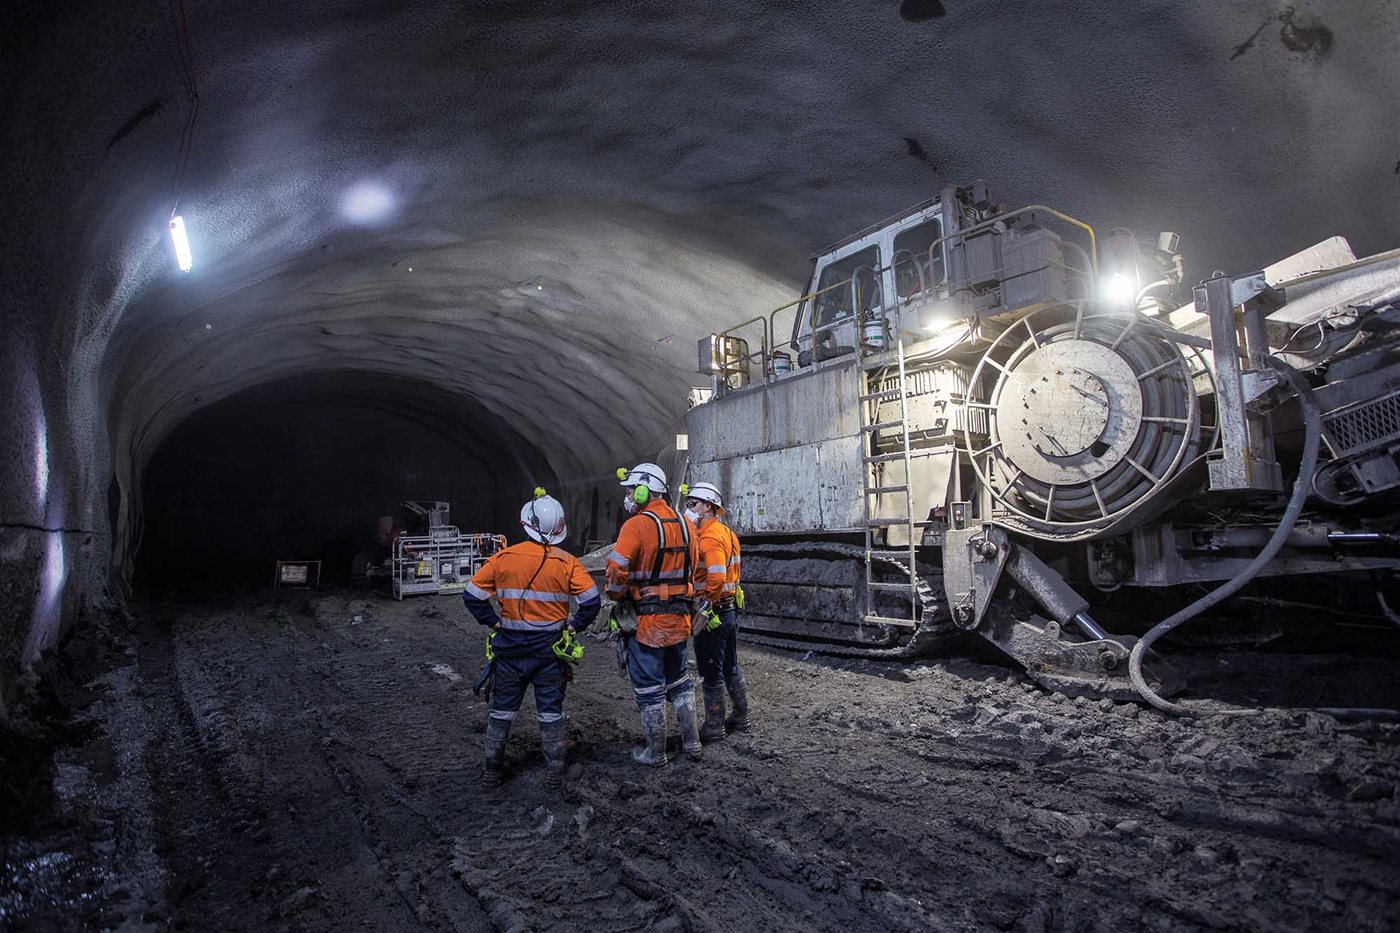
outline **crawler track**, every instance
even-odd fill
[[[864,550],[856,545],[833,542],[797,542],[793,543],[748,545],[743,552],[746,605],[742,617],[743,637],[757,644],[811,650],[840,656],[882,658],[910,658],[943,653],[962,636],[951,622],[942,588],[942,571],[920,563],[917,581],[919,619],[913,630],[863,622],[865,601]],[[898,617],[909,613],[907,598],[881,595],[875,602],[885,616]],[[891,580],[905,579],[903,564],[874,555],[877,572]]]

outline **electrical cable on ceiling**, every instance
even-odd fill
[[[184,177],[192,146],[194,130],[199,110],[198,78],[193,59],[189,38],[187,20],[183,0],[170,0],[170,9],[175,22],[177,46],[188,108],[187,118],[182,131],[173,182],[171,219],[178,213]]]

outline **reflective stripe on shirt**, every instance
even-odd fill
[[[501,628],[516,631],[554,631],[562,629],[565,623],[563,619],[550,621],[546,620],[520,620],[503,618],[500,624]]]
[[[530,589],[499,589],[498,596],[503,599],[525,599],[546,602],[568,602],[571,598],[568,593],[553,592]]]

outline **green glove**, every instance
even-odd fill
[[[706,631],[712,631],[720,627],[722,621],[718,613],[714,612],[713,610],[709,610],[706,614]]]

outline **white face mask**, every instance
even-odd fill
[[[625,512],[630,515],[635,513],[639,507],[630,491],[624,497],[623,507]]]
[[[686,517],[693,523],[698,524],[701,517],[699,513],[693,509],[687,508],[684,513]]]

